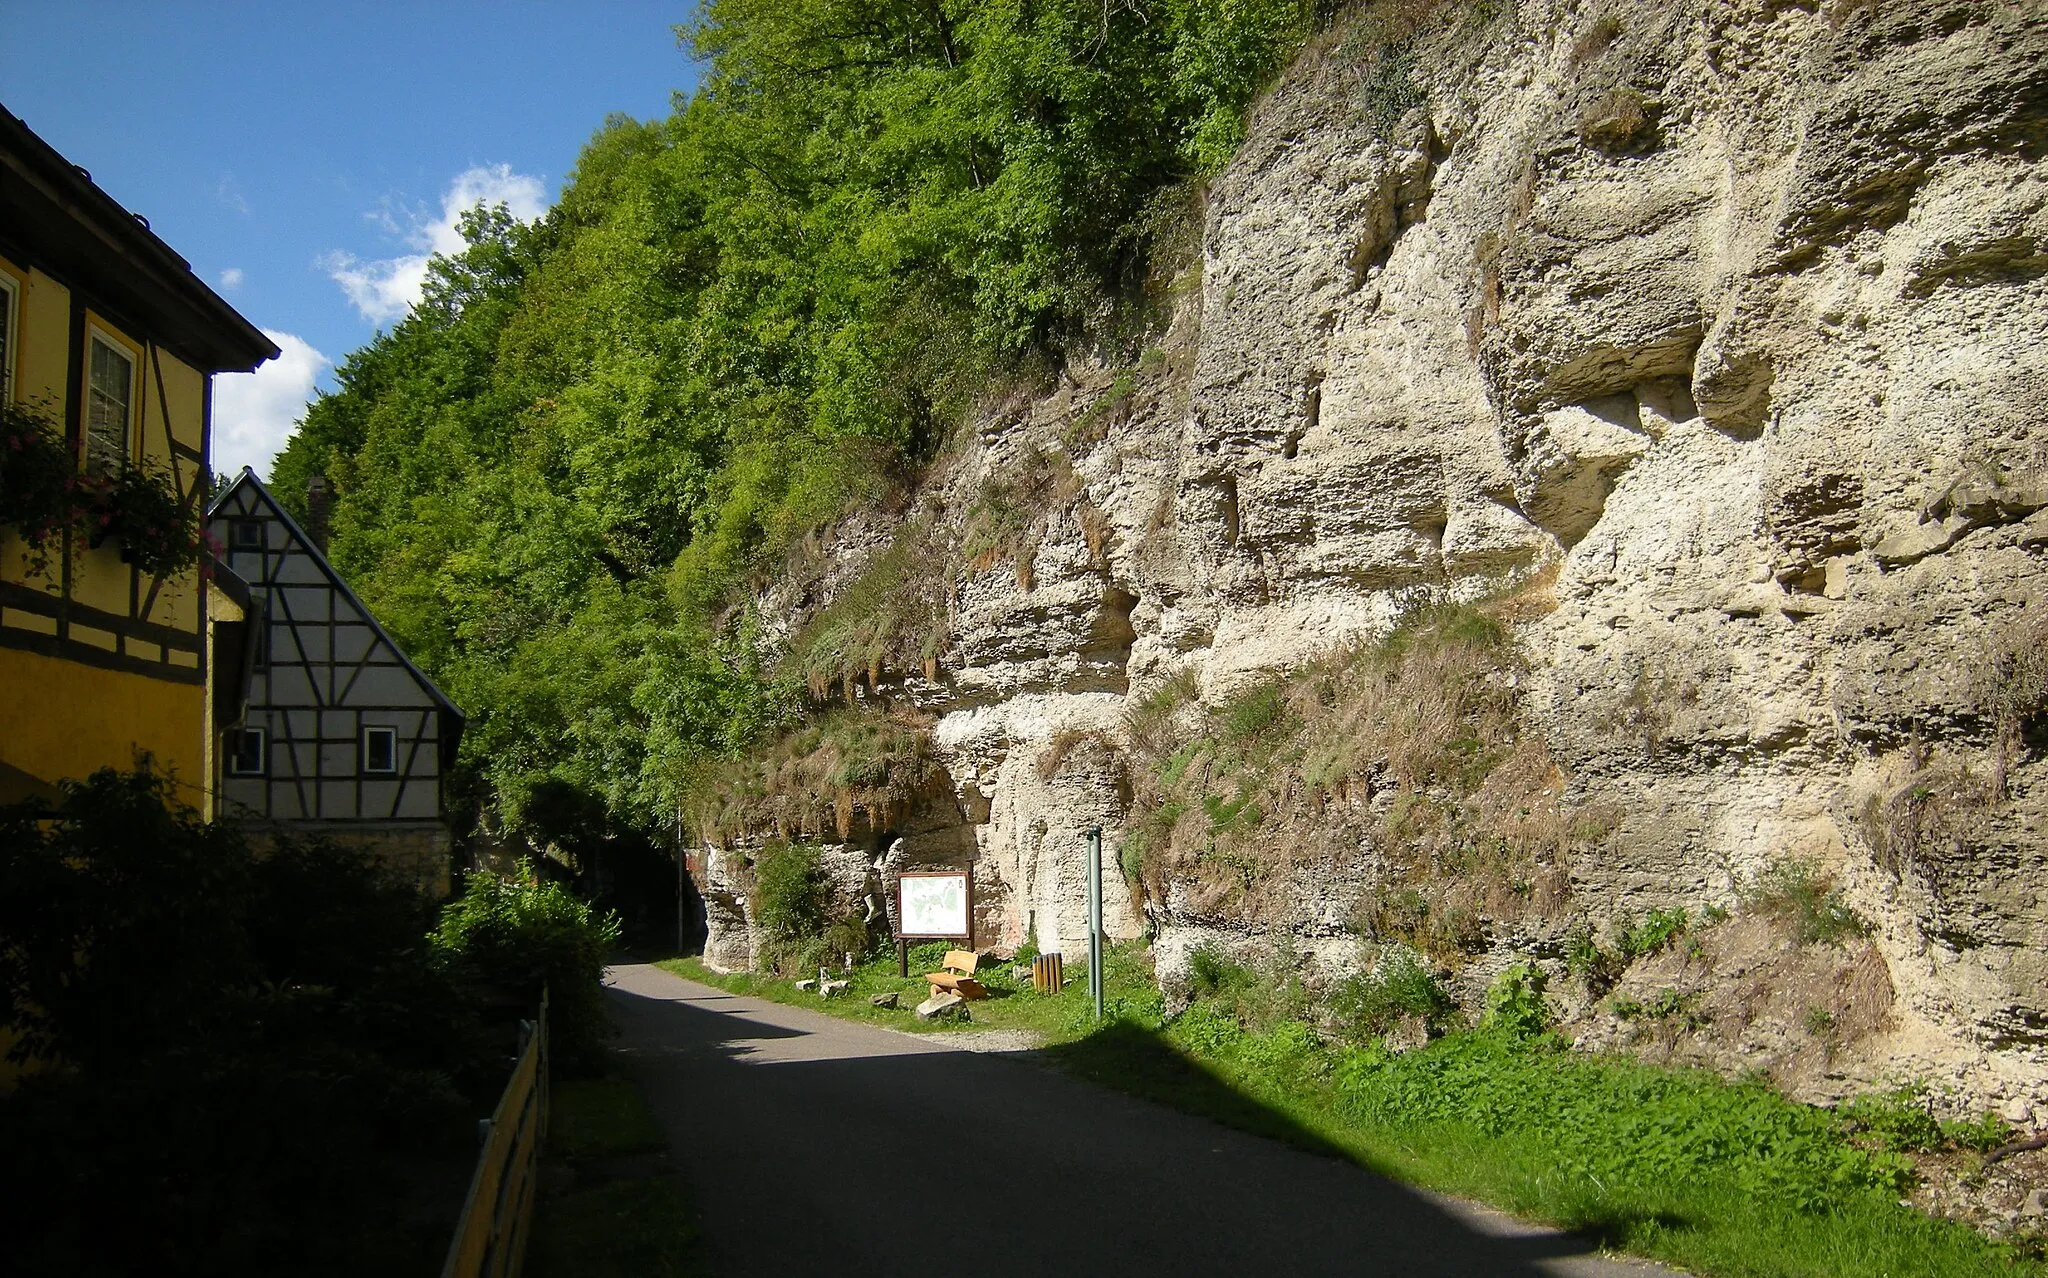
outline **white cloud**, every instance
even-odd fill
[[[219,282],[222,288],[232,291],[240,288],[244,281],[245,275],[241,268],[230,267],[223,270],[219,276]]]
[[[315,380],[332,362],[304,340],[290,333],[266,329],[264,334],[280,348],[281,355],[248,374],[220,374],[213,381],[213,469],[233,475],[247,464],[266,477],[276,453],[282,448],[313,397]]]
[[[431,255],[455,255],[466,247],[458,228],[459,216],[472,208],[501,204],[520,222],[531,222],[548,207],[541,179],[513,172],[508,164],[473,167],[458,175],[442,198],[440,216],[430,219],[417,212],[405,214],[410,229],[402,228],[387,208],[371,215],[418,251],[394,258],[364,261],[344,252],[327,253],[319,262],[365,318],[379,325],[401,319],[420,299]]]

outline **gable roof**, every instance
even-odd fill
[[[279,347],[195,275],[186,261],[153,233],[140,215],[130,213],[18,118],[0,106],[0,242],[9,242],[67,285],[82,286],[118,310],[138,329],[132,337],[150,339],[206,372],[246,372],[279,355]]]
[[[375,635],[390,647],[404,666],[431,697],[442,714],[441,746],[444,764],[452,763],[467,717],[413,661],[332,566],[322,550],[256,476],[252,468],[245,466],[239,476],[207,506],[206,516],[209,521],[226,514],[224,508],[233,496],[246,487],[281,521],[306,555],[316,564],[332,586],[358,611]]]

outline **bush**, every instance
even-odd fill
[[[601,984],[603,968],[620,935],[617,916],[598,912],[560,885],[535,878],[530,864],[519,878],[503,879],[484,873],[472,874],[463,895],[444,909],[434,940],[437,947],[466,976],[536,1008],[544,985],[549,995],[551,1038],[556,1068],[571,1075],[596,1072],[603,1064],[603,1045],[608,1029]]]
[[[860,957],[869,951],[872,941],[867,923],[857,912],[833,912],[834,896],[817,847],[806,843],[777,842],[768,844],[755,859],[754,886],[749,896],[750,917],[763,942],[758,962],[768,970],[788,974],[841,964],[849,954]]]
[[[57,1058],[0,1103],[0,1189],[11,1272],[187,1274],[427,1272],[444,1246],[452,1201],[412,1214],[398,1167],[443,1158],[459,1167],[475,1154],[469,1126],[476,1105],[504,1084],[503,1062],[493,1060],[459,989],[424,939],[432,907],[360,855],[318,845],[287,844],[257,859],[232,827],[206,823],[174,802],[170,781],[146,768],[65,784],[54,819],[20,807],[0,816],[0,1025],[17,1035],[11,1056]]]
[[[1828,876],[1809,860],[1792,860],[1773,865],[1755,880],[1745,897],[1751,910],[1781,919],[1790,925],[1795,940],[1801,944],[1819,943],[1836,944],[1867,934],[1868,924],[1848,906]]]
[[[1568,973],[1584,981],[1589,991],[1596,996],[1611,988],[1623,973],[1627,964],[1626,959],[1601,947],[1590,925],[1582,921],[1574,925],[1567,934],[1565,945],[1565,960]]]
[[[255,887],[252,859],[239,834],[174,804],[170,780],[145,767],[127,775],[104,769],[83,783],[63,782],[58,818],[46,827],[29,806],[0,810],[0,936],[0,1021],[19,1035],[11,1057],[59,1057],[90,1071],[150,1055],[199,1032],[216,1017],[219,993],[248,984],[257,975],[246,932]]]
[[[1497,976],[1488,989],[1482,1027],[1513,1038],[1528,1038],[1542,1033],[1549,1027],[1550,1017],[1543,993],[1547,980],[1546,974],[1534,964],[1522,962],[1510,966]]]
[[[770,941],[789,942],[806,940],[820,936],[826,925],[829,906],[829,883],[824,873],[818,848],[812,844],[779,842],[767,845],[757,857],[754,869],[755,884],[749,902],[752,921]]]
[[[1622,957],[1628,960],[1655,954],[1666,948],[1688,929],[1688,916],[1683,909],[1653,910],[1641,924],[1625,929],[1622,939]]]
[[[1208,1003],[1249,1030],[1263,1030],[1284,1022],[1304,1019],[1309,1011],[1309,999],[1293,969],[1293,963],[1281,959],[1262,970],[1232,961],[1214,947],[1204,946],[1189,953],[1187,990],[1191,1003]]]
[[[1937,1119],[1924,1086],[1911,1085],[1855,1097],[1836,1110],[1846,1131],[1863,1138],[1879,1150],[1930,1153],[1961,1146],[1982,1153],[1998,1147],[2010,1138],[2010,1128],[1995,1114],[1983,1113],[1974,1118],[1945,1121]]]
[[[1370,973],[1354,976],[1340,985],[1331,1000],[1333,1013],[1342,1034],[1353,1041],[1367,1041],[1389,1032],[1403,1017],[1419,1018],[1431,1033],[1439,1032],[1456,1008],[1451,997],[1411,951],[1398,950],[1382,958]]]

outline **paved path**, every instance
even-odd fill
[[[1023,1057],[964,1051],[927,1039],[723,992],[643,964],[611,968],[609,992],[626,1051],[687,1175],[719,1275],[818,1275],[841,1278],[952,1274],[991,1278],[1110,1274],[1217,1275],[1571,1275],[1577,1278],[1654,1278],[1669,1271],[1597,1256],[1583,1241],[1381,1179],[1357,1168],[1078,1081]]]

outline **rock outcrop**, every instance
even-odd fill
[[[1496,928],[1469,981],[1516,957],[1563,967],[1548,937],[1665,908],[1740,910],[1745,885],[1790,860],[1819,867],[1870,926],[1869,941],[1811,968],[1855,993],[1854,1041],[1830,1041],[1800,1085],[1819,1093],[1894,1076],[1960,1076],[1975,1094],[2048,1102],[2048,720],[2019,687],[2048,634],[2048,12],[2027,0],[1619,0],[1439,7],[1410,31],[1376,7],[1319,38],[1254,111],[1243,151],[1203,192],[1199,253],[1174,284],[1171,322],[1132,368],[1076,360],[1051,391],[991,406],[903,516],[864,515],[826,555],[842,585],[907,523],[984,524],[993,485],[1037,502],[946,580],[947,637],[928,670],[878,671],[863,696],[919,709],[953,788],[925,851],[913,823],[845,838],[850,890],[873,891],[896,865],[972,862],[982,946],[1082,947],[1081,831],[1100,824],[1113,851],[1133,816],[1125,711],[1168,678],[1191,675],[1210,702],[1318,655],[1382,635],[1420,598],[1475,598],[1539,576],[1554,603],[1516,624],[1521,703],[1582,805],[1605,805],[1619,820],[1570,862],[1570,900],[1551,924]],[[1297,910],[1227,919],[1138,894],[1111,868],[1109,931],[1157,931],[1165,973],[1198,940],[1273,944],[1341,966],[1360,950],[1348,911],[1366,885],[1332,873]],[[745,961],[744,910],[713,916],[715,955]],[[1797,961],[1755,958],[1743,972],[1805,971]],[[1746,932],[1714,952],[1769,949]],[[1776,1035],[1797,1037],[1796,1010],[1779,1010]],[[715,856],[707,897],[730,902]]]

